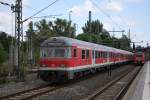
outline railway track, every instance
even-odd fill
[[[121,99],[124,95],[132,82],[140,70],[142,68],[139,66],[135,67],[134,69],[126,72],[120,76],[119,76],[107,84],[103,87],[97,90],[88,96],[89,97],[84,98],[84,100],[121,100]]]
[[[0,100],[9,100],[7,99],[12,100],[28,100],[34,98],[38,97],[37,98],[46,94],[54,91],[65,87],[68,86],[66,87],[73,85],[71,84],[77,83],[81,81],[86,80],[87,78],[89,79],[93,77],[94,76],[96,75],[89,75],[88,77],[78,80],[72,82],[72,81],[68,83],[68,82],[62,85],[58,85],[54,86],[50,85],[41,86],[41,87],[34,88],[27,90],[26,90],[19,92],[8,95],[1,97],[0,96]],[[98,93],[94,93],[94,95],[93,94],[89,96],[88,95],[88,99],[87,97],[86,100],[89,99],[89,100],[96,99],[96,98],[99,94],[99,91],[95,91]],[[118,82],[118,84],[125,84],[125,82]],[[133,70],[133,68],[128,68],[131,70]],[[122,78],[118,78],[118,80],[120,79]],[[118,97],[120,96],[118,93]],[[128,71],[126,74],[129,73]],[[122,77],[124,77],[123,74]],[[107,89],[106,87],[105,91]],[[95,95],[95,97],[93,96]]]
[[[43,86],[39,87],[26,90],[19,92],[4,96],[0,97],[0,100],[27,100],[37,96],[43,95],[43,94],[59,89],[57,88],[61,88],[58,86],[58,87],[46,85],[47,86]]]
[[[51,85],[47,85],[34,88],[26,90],[22,90],[22,91],[10,94],[4,96],[0,96],[0,100],[30,100],[30,99],[38,97],[54,91],[58,89],[64,88],[64,87],[72,85],[75,83],[85,80],[88,78],[92,77],[90,74],[88,77],[80,80],[81,79],[74,81],[76,82],[72,81],[68,82],[63,84],[64,85],[59,84],[55,85],[54,86],[50,84]]]

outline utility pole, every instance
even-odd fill
[[[69,11],[69,20],[71,23],[71,15],[72,11]]]
[[[130,30],[129,28],[128,35],[129,40],[130,38]]]
[[[90,38],[90,42],[92,42],[91,31],[91,11],[89,11],[89,32]]]
[[[22,15],[22,0],[16,0],[15,9],[15,36],[16,40],[15,47],[15,51],[16,63],[15,61],[16,71],[17,81],[21,80],[22,76],[21,78],[21,69],[23,58],[21,57],[23,57],[21,53],[21,43],[23,40],[23,30]]]
[[[69,37],[71,37],[71,30],[70,32],[71,24],[71,15],[72,11],[69,11],[69,21],[70,25],[69,30]]]
[[[75,29],[74,39],[75,38],[77,29],[78,29],[78,24],[75,23],[74,25]]]
[[[21,70],[20,70],[21,68],[23,59],[22,58],[23,56],[21,54],[21,43],[23,40],[23,30],[22,15],[22,0],[16,0],[15,3],[15,5],[11,4],[13,5],[7,4],[9,3],[0,2],[1,4],[11,7],[12,13],[15,13],[15,40],[16,38],[14,50],[10,51],[13,53],[14,51],[14,54],[12,58],[14,61],[13,61],[15,68],[15,73],[17,81],[21,80],[22,76],[21,78]],[[12,43],[13,45],[13,40]]]

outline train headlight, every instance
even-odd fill
[[[60,67],[65,68],[67,66],[65,64],[61,64]]]
[[[46,67],[47,65],[46,64],[42,64],[41,67]]]
[[[55,67],[55,64],[51,64],[51,67]]]

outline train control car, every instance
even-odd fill
[[[143,65],[145,62],[145,54],[143,49],[141,48],[136,48],[134,52],[134,64],[137,65]]]
[[[90,72],[95,71],[103,67],[109,66],[117,64],[127,63],[133,60],[133,53],[127,51],[114,48],[96,44],[87,42],[65,37],[53,37],[44,41],[41,45],[41,49],[40,54],[41,52],[40,63],[40,67],[38,73],[39,77],[43,80],[48,82],[66,79],[72,79],[77,78],[83,76],[87,73]]]

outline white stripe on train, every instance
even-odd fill
[[[109,65],[118,64],[116,63],[120,64],[118,63],[128,62],[126,61],[120,61],[116,62],[111,62],[99,64],[97,64],[91,65],[93,64],[89,65],[80,66],[72,67],[66,67],[68,68],[62,67],[64,68],[60,67],[53,68],[51,67],[40,67],[39,70],[53,70],[51,71],[55,70],[56,72],[56,70],[65,71],[69,71],[76,70],[83,69],[96,68],[105,66]]]

